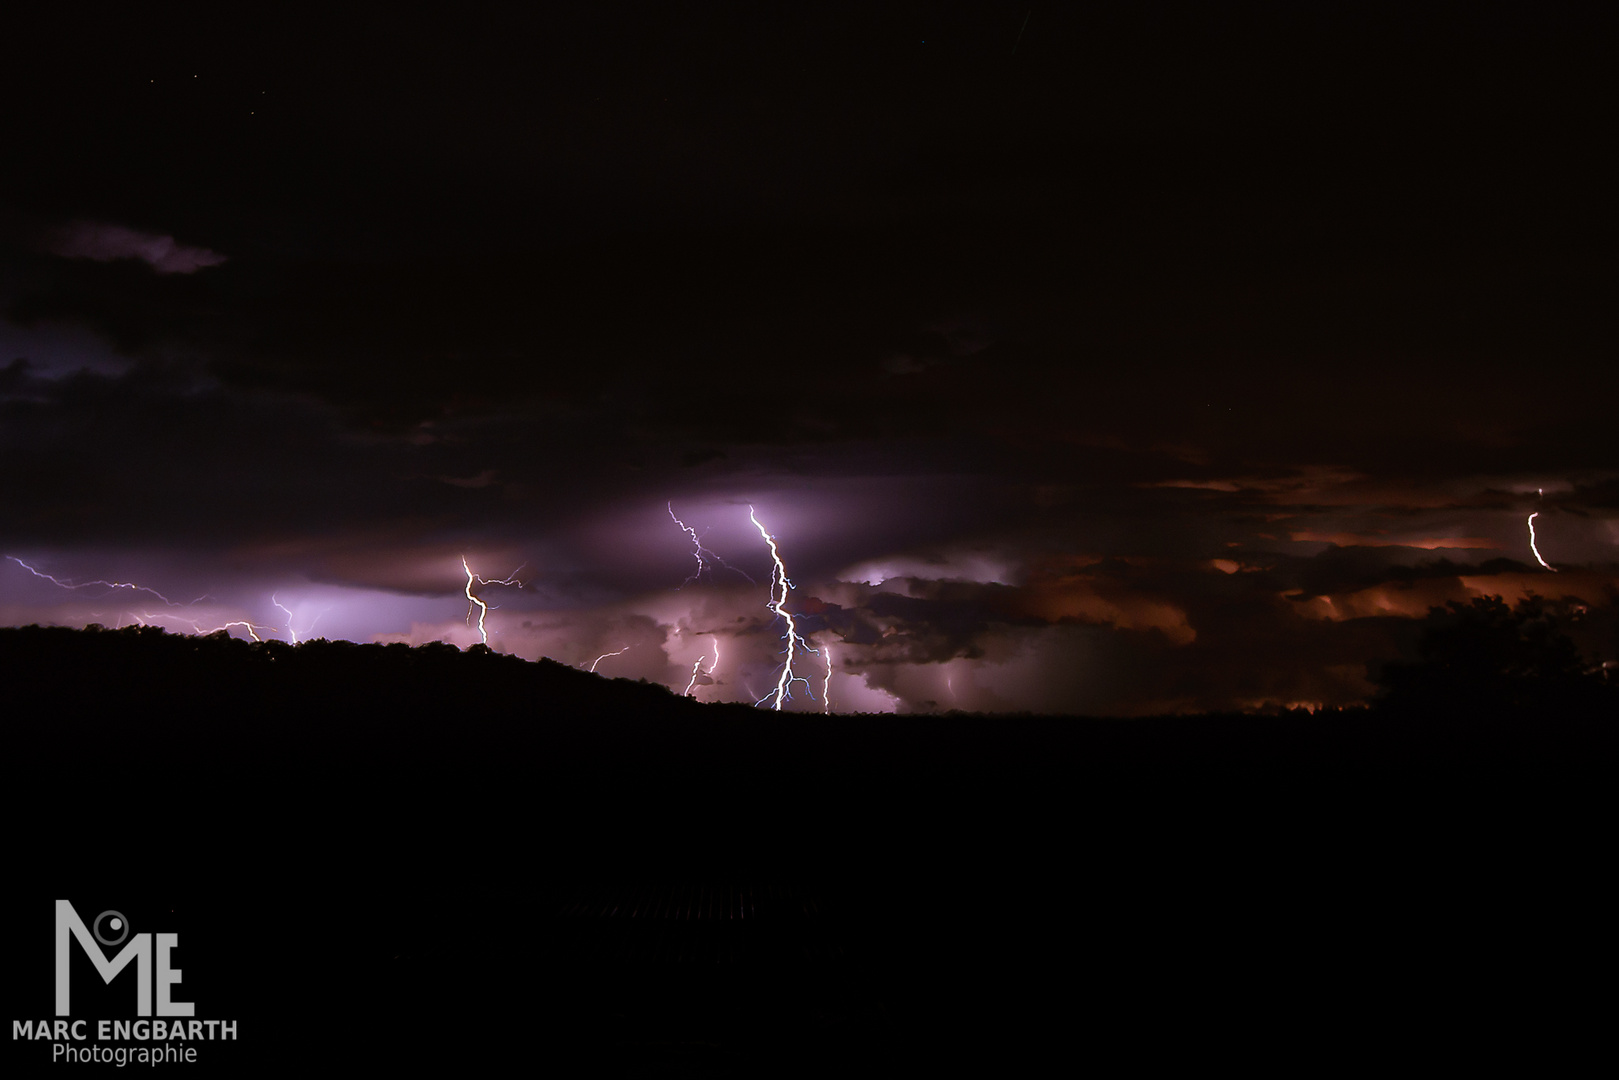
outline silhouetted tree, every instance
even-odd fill
[[[1453,601],[1431,609],[1418,647],[1419,659],[1413,662],[1394,662],[1385,666],[1378,678],[1388,707],[1464,715],[1509,711],[1588,708],[1604,700],[1606,689],[1599,664],[1585,658],[1563,629],[1579,609],[1571,602],[1550,602],[1532,595],[1510,608],[1500,596],[1487,596],[1465,603]]]

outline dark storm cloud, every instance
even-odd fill
[[[11,509],[11,535],[91,540],[118,535],[158,542],[228,538],[267,525],[289,509],[327,519],[335,508],[337,478],[318,466],[338,438],[322,412],[297,402],[247,397],[224,390],[194,363],[152,361],[137,364],[121,377],[85,373],[52,380],[32,380],[0,406],[0,434],[11,466],[0,479],[0,496]],[[350,462],[368,456],[362,448],[349,447]]]
[[[4,369],[0,369],[0,397],[9,398],[21,394],[30,380],[28,375],[31,364],[26,358],[17,358],[10,362]]]
[[[781,538],[805,627],[836,656],[833,696],[871,708],[1027,708],[1130,712],[1364,697],[1368,662],[1410,647],[1406,632],[1432,603],[1555,587],[1599,606],[1618,539],[1608,404],[1619,387],[1608,344],[1612,168],[1588,134],[1612,126],[1588,36],[1530,14],[1509,34],[1500,19],[1291,13],[1041,10],[1012,55],[1023,9],[971,4],[835,11],[511,10],[482,19],[334,16],[317,36],[261,15],[220,64],[202,25],[116,15],[70,36],[18,29],[35,48],[0,79],[40,108],[0,113],[0,140],[32,165],[0,175],[0,341],[0,446],[1,549],[57,556],[83,578],[139,546],[134,571],[211,578],[221,611],[273,624],[272,593],[324,628],[471,644],[461,557],[486,578],[528,564],[489,621],[497,649],[582,664],[634,641],[612,672],[683,686],[708,649],[727,659],[700,687],[704,700],[752,700],[772,684],[781,642],[761,596],[770,566],[748,506]],[[667,517],[669,503],[751,577],[691,582],[690,541]],[[90,225],[46,255],[39,222],[139,222],[140,231]],[[1534,511],[1555,575],[1531,560],[1524,521]],[[18,592],[11,612],[45,611],[44,593]]]

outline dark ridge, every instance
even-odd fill
[[[54,894],[12,896],[12,927],[39,921],[56,894],[112,897],[97,910],[171,897],[229,949],[186,954],[186,987],[234,995],[235,1011],[274,1037],[254,1051],[281,1070],[326,1047],[332,1023],[363,1033],[378,1062],[415,1062],[442,1071],[500,1064],[522,1045],[539,1065],[573,1061],[585,1074],[766,1075],[860,1064],[909,1069],[962,1061],[1020,1072],[1043,1060],[1125,1051],[1166,1063],[1191,1039],[1213,1060],[1271,1061],[1377,1060],[1411,1037],[1435,1046],[1488,1033],[1501,1055],[1547,1053],[1544,1036],[1596,1007],[1570,976],[1612,961],[1603,852],[1613,812],[1614,700],[1606,684],[1526,672],[1512,693],[1447,697],[1445,674],[1396,671],[1388,704],[1375,709],[1118,720],[1039,716],[825,716],[697,704],[660,687],[454,646],[253,643],[144,629],[81,630],[0,629],[0,685],[7,687],[2,777],[17,880]],[[49,972],[49,938],[32,935],[26,960]],[[43,1017],[42,980],[10,1014]]]

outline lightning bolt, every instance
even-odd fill
[[[261,642],[262,640],[255,631],[259,628],[248,622],[244,621],[233,621],[227,623],[222,626],[210,631],[204,632],[199,631],[199,633],[213,633],[219,630],[228,630],[228,628],[235,626],[240,626],[247,630],[249,634],[255,642]]]
[[[273,606],[277,607],[287,615],[287,633],[291,644],[297,645],[298,641],[296,633],[292,625],[293,616],[290,610],[286,607],[278,602],[275,594],[272,594],[271,602]]]
[[[785,609],[788,590],[793,588],[775,539],[757,519],[754,507],[749,505],[750,519],[769,547],[773,562],[771,598],[767,606],[786,623],[787,631],[783,638],[787,645],[784,651],[786,657],[774,694],[773,710],[780,711],[785,701],[791,699],[791,687],[794,682],[804,682],[807,693],[809,684],[805,678],[794,675],[793,662],[796,647],[801,647],[807,652],[816,652],[799,634],[794,616]],[[756,701],[756,706],[761,705],[773,696],[768,693]]]
[[[14,562],[34,576],[66,590],[77,590],[96,587],[149,594],[172,608],[190,608],[210,598],[207,593],[188,604],[175,603],[156,590],[136,583],[101,580],[77,583],[65,580],[39,570],[15,556],[5,555],[6,559]],[[138,615],[130,614],[142,626],[161,621],[171,621],[189,625],[194,633],[200,636],[240,626],[256,641],[263,641],[257,631],[274,629],[242,620],[234,620],[204,631],[197,621],[166,613],[154,615],[148,611]]]
[[[299,644],[298,636],[293,627],[293,613],[284,605],[280,604],[275,594],[272,593],[271,604],[283,611],[287,617],[287,623],[286,632],[291,643],[295,645]],[[306,641],[313,640],[311,636],[321,617],[332,609],[329,605],[316,614],[314,618],[306,629],[304,637]],[[276,629],[274,628],[264,628],[260,629]]]
[[[674,513],[671,502],[667,504],[670,517],[691,539],[694,545],[694,556],[697,568],[682,584],[682,587],[700,579],[705,572],[711,573],[710,562],[724,569],[737,573],[751,584],[757,583],[743,571],[730,565],[721,557],[703,546],[700,536],[693,527],[689,526]]]
[[[596,667],[601,660],[609,657],[616,656],[628,651],[634,645],[629,645],[615,652],[605,653],[597,657],[588,670],[592,673],[596,673]]]
[[[684,696],[694,696],[695,684],[700,672],[706,676],[711,677],[720,660],[720,651],[718,637],[712,637],[714,644],[714,661],[705,672],[700,670],[706,655],[700,656],[694,664],[692,675],[687,687],[684,692]]]
[[[315,628],[318,624],[319,619],[331,610],[330,605],[320,611],[311,622],[310,626],[306,630],[306,640],[309,640],[309,635],[313,634]]]
[[[4,557],[14,562],[35,576],[67,590],[76,590],[100,586],[110,589],[121,589],[148,593],[171,607],[182,607],[187,606],[172,601],[157,591],[148,587],[128,582],[117,582],[102,580],[78,583],[61,580],[52,575],[40,571],[14,556],[7,555]]]
[[[1538,516],[1539,510],[1529,515],[1527,522],[1531,551],[1541,566],[1555,573],[1557,569],[1545,561],[1540,554],[1536,545],[1536,536],[1533,521]]]
[[[833,659],[830,644],[823,643],[821,647],[824,653],[826,665],[826,674],[823,686],[823,713],[830,714],[830,684],[833,668]]]
[[[516,579],[516,574],[522,569],[521,565],[508,579],[484,579],[472,572],[465,556],[462,557],[463,567],[467,577],[465,593],[469,601],[467,624],[470,625],[474,604],[479,609],[478,618],[478,627],[482,643],[487,645],[488,639],[485,623],[485,619],[490,607],[471,591],[475,583],[481,585],[504,585],[522,587],[521,581]]]
[[[258,625],[245,620],[234,620],[205,631],[201,629],[200,624],[194,620],[187,620],[175,615],[143,613],[141,618],[154,621],[167,619],[188,624],[196,635],[203,636],[236,627],[242,627],[256,643],[265,640],[260,637],[257,630],[273,631],[277,628]]]

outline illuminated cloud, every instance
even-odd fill
[[[840,580],[878,586],[892,580],[903,579],[989,583],[1009,585],[1014,583],[1014,570],[1004,555],[990,552],[957,552],[935,556],[898,556],[861,563],[842,571],[838,576]]]
[[[1310,597],[1287,593],[1287,598],[1296,602],[1298,613],[1305,618],[1338,621],[1388,616],[1416,619],[1424,617],[1431,608],[1453,600],[1464,601],[1472,596],[1458,579],[1431,579],[1415,587],[1411,585],[1380,585],[1350,593]]]
[[[1453,602],[1467,603],[1484,596],[1500,596],[1511,604],[1535,595],[1553,595],[1599,607],[1612,602],[1611,598],[1619,594],[1619,578],[1614,573],[1590,570],[1572,571],[1557,578],[1555,589],[1550,589],[1547,576],[1535,571],[1491,568],[1494,573],[1468,573],[1466,568],[1447,564],[1448,573],[1391,581],[1364,588],[1308,595],[1299,589],[1285,594],[1304,618],[1334,621],[1390,616],[1421,620],[1431,609]]]
[[[1185,645],[1196,639],[1197,633],[1190,624],[1185,609],[1168,599],[1143,592],[1138,584],[1132,584],[1123,573],[1075,569],[1075,564],[1052,563],[1033,575],[1026,588],[1019,590],[1013,608],[1020,613],[1050,622],[1071,621],[1108,625],[1127,630],[1151,630],[1161,632],[1172,644]],[[1092,560],[1081,558],[1077,565],[1088,565]],[[1143,575],[1127,572],[1128,576],[1138,578]]]
[[[1324,501],[1327,493],[1367,479],[1356,470],[1338,467],[1307,467],[1276,476],[1247,476],[1201,479],[1172,479],[1145,483],[1140,486],[1152,488],[1173,488],[1247,494],[1269,502],[1287,504],[1304,502],[1315,503]]]
[[[1401,546],[1429,550],[1452,549],[1495,549],[1503,546],[1490,538],[1470,537],[1393,537],[1374,535],[1361,535],[1347,532],[1325,533],[1308,530],[1300,530],[1289,533],[1289,539],[1295,542],[1323,542],[1342,547],[1382,547]]]
[[[188,274],[226,262],[226,256],[202,247],[181,244],[171,236],[145,233],[114,224],[79,221],[59,229],[46,240],[46,250],[60,257],[90,259],[102,262],[125,259],[138,259],[145,262],[160,274]]]

